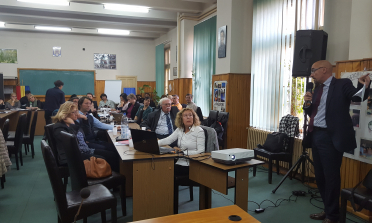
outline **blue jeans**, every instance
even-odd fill
[[[340,169],[342,161],[343,156],[343,152],[338,151],[334,146],[331,138],[327,130],[314,129],[313,133],[312,142],[312,149],[314,165],[316,182],[320,192],[324,205],[325,209],[326,217],[332,221],[338,221],[339,217],[339,206],[340,186],[341,182],[340,173]]]

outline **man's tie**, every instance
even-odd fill
[[[169,134],[172,134],[173,132],[171,121],[169,117],[169,113],[167,114],[165,114],[167,123],[168,130]]]
[[[312,111],[311,115],[310,120],[308,131],[311,132],[313,131],[314,123],[314,119],[317,113],[319,104],[320,104],[320,102],[323,91],[324,84],[322,84],[318,87],[320,88],[318,91],[317,96],[312,106]]]

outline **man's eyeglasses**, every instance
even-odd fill
[[[322,68],[326,68],[324,67],[321,67],[317,68],[311,68],[311,73],[314,73],[318,70]]]
[[[162,104],[162,106],[167,106],[167,107],[171,105],[172,104],[168,103],[166,104]]]

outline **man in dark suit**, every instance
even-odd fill
[[[178,111],[177,107],[172,107],[171,104],[171,100],[167,98],[162,98],[159,102],[161,109],[157,111],[153,112],[149,114],[147,119],[142,122],[140,126],[142,127],[146,127],[146,130],[155,132],[156,133],[158,138],[161,139],[165,138],[172,134],[177,127],[175,125],[175,119],[178,112]]]
[[[312,65],[311,76],[316,84],[314,95],[308,91],[303,100],[312,102],[310,106],[304,108],[306,113],[310,118],[307,135],[305,141],[311,142],[315,173],[316,182],[320,192],[324,205],[324,212],[309,215],[311,219],[318,220],[323,220],[323,223],[329,223],[338,222],[339,218],[339,206],[340,186],[341,182],[340,175],[340,169],[344,152],[351,151],[357,147],[352,121],[349,113],[350,101],[361,101],[361,98],[354,96],[365,84],[366,88],[363,100],[367,99],[370,85],[370,79],[368,75],[360,76],[357,89],[354,87],[350,79],[337,79],[332,76],[332,65],[327,61],[318,61]]]
[[[44,105],[45,115],[46,124],[52,124],[51,117],[54,110],[59,109],[61,104],[65,103],[65,95],[62,89],[64,85],[63,81],[58,80],[54,82],[55,87],[53,88],[48,89],[45,96],[45,101]]]

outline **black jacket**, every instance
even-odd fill
[[[96,109],[98,109],[97,101],[93,101],[94,107]]]
[[[22,108],[22,106],[27,107],[28,104],[29,105],[28,97],[26,96],[23,97],[19,100],[21,105]],[[25,104],[26,106],[24,106]]]
[[[65,152],[64,145],[63,147],[63,142],[60,136],[62,131],[68,132],[68,133],[76,135],[77,132],[79,128],[79,125],[75,125],[71,124],[72,125],[68,126],[64,123],[60,122],[58,122],[53,125],[53,135],[56,141],[56,145],[58,153],[58,160],[59,164],[67,164],[67,158]]]
[[[65,103],[65,96],[64,92],[57,87],[55,87],[47,90],[45,98],[44,109],[44,110],[53,112],[55,109],[59,109],[61,104]]]
[[[86,140],[89,141],[95,140],[96,136],[95,130],[94,127],[94,121],[92,116],[87,114],[87,116],[86,114],[87,120],[81,119],[79,119],[79,125],[82,130],[83,130]]]
[[[349,109],[351,100],[355,102],[362,100],[358,97],[352,97],[355,93],[363,87],[363,85],[359,83],[357,88],[354,87],[350,79],[339,79],[333,78],[329,87],[326,104],[326,113],[325,118],[327,127],[327,131],[332,140],[333,144],[337,150],[341,152],[345,152],[353,150],[357,147],[355,136],[355,132],[353,128],[353,124],[349,113]],[[304,109],[306,113],[309,117],[311,116],[312,106]],[[366,100],[368,96],[370,87],[368,86],[365,91],[364,100]],[[316,98],[319,91],[317,87],[314,92],[312,99]]]
[[[155,132],[161,114],[161,110],[157,110],[149,114],[147,119],[143,121],[140,125],[142,127],[146,127],[146,130],[150,129],[151,131]],[[174,131],[175,129],[176,131],[175,119],[178,112],[179,111],[177,107],[173,106],[174,107],[171,107],[170,115]]]
[[[140,105],[136,100],[136,103],[134,105],[130,103],[129,102],[127,110],[122,111],[125,112],[128,117],[127,113],[127,111],[130,107],[134,106],[131,112],[131,117],[129,118],[134,119],[137,112],[140,106]]]

